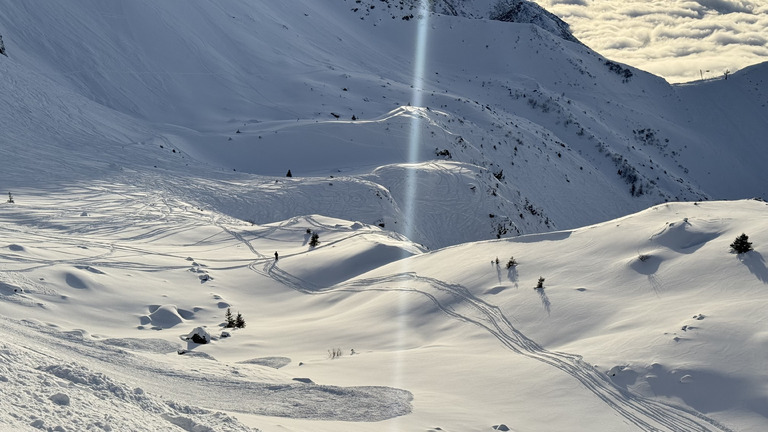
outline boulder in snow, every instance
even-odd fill
[[[197,327],[191,332],[187,335],[187,339],[198,344],[205,344],[210,343],[211,337],[209,333],[202,327]]]
[[[67,394],[61,393],[57,393],[53,395],[48,398],[54,403],[61,406],[68,406],[70,403],[70,398]]]

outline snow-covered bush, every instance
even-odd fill
[[[515,267],[517,264],[517,262],[514,257],[510,257],[506,265],[506,268],[509,269]]]

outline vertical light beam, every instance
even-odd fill
[[[413,66],[412,94],[409,112],[411,117],[407,161],[405,169],[404,224],[404,234],[411,240],[415,240],[416,212],[416,199],[418,192],[417,165],[419,158],[422,132],[423,100],[427,50],[428,33],[430,26],[429,0],[419,0],[418,7],[418,14]],[[397,327],[397,347],[393,367],[393,379],[395,387],[404,388],[404,350],[406,349],[407,337],[409,331],[408,320],[409,309],[408,304],[409,292],[405,290],[399,293]],[[390,425],[391,430],[396,431],[402,430],[399,419],[395,419]],[[403,274],[410,271],[407,259],[401,261]],[[404,250],[404,259],[408,254]],[[405,284],[409,283],[406,277]]]
[[[424,88],[424,83],[426,64],[429,23],[429,0],[420,0],[418,7],[418,24],[415,44],[413,78],[411,104],[411,118],[408,154],[408,163],[412,165],[406,169],[406,190],[404,206],[405,225],[405,234],[408,238],[413,240],[416,212],[415,204],[418,188],[415,165],[418,161],[421,145],[421,129]]]

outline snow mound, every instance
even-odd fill
[[[692,253],[720,235],[717,227],[718,223],[714,221],[692,220],[686,218],[680,221],[672,222],[667,223],[665,227],[650,238],[651,241],[666,247],[676,252],[688,254]]]
[[[186,337],[186,339],[198,344],[206,344],[210,343],[211,339],[211,335],[205,328],[201,327],[195,327]]]
[[[279,369],[291,363],[291,359],[287,357],[264,357],[260,358],[245,360],[238,363],[245,364],[251,364],[269,367],[276,369]]]
[[[17,286],[9,284],[2,282],[0,282],[0,295],[5,296],[9,296],[22,292],[21,288]]]
[[[89,285],[86,280],[77,275],[73,273],[66,273],[65,278],[66,283],[69,287],[82,290],[84,289],[88,289]]]
[[[153,328],[164,329],[173,327],[183,322],[184,320],[180,314],[176,305],[160,305],[162,306],[150,307],[152,311],[147,317]]]

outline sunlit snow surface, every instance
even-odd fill
[[[38,425],[76,429],[98,424],[134,430],[163,430],[181,422],[219,430],[245,430],[246,425],[267,430],[281,424],[291,430],[354,430],[411,429],[427,424],[445,429],[482,430],[499,423],[523,430],[543,425],[570,430],[742,430],[764,426],[766,377],[760,360],[767,343],[761,312],[766,307],[768,271],[757,241],[768,236],[764,203],[755,201],[666,204],[633,216],[581,229],[464,245],[427,253],[401,237],[372,226],[317,216],[297,218],[269,225],[254,225],[198,209],[166,193],[144,194],[139,187],[113,184],[109,193],[97,187],[16,195],[16,203],[0,206],[0,229],[3,237],[0,311],[7,334],[1,352],[2,423],[14,428]],[[225,308],[243,313],[248,325],[221,338]],[[728,244],[745,230],[758,248],[744,255],[729,254]],[[211,345],[198,345],[180,338],[202,324],[215,337]],[[594,421],[573,425],[570,416],[588,409]],[[306,228],[320,232],[321,244],[309,248]],[[533,407],[551,404],[546,420]],[[539,276],[545,277],[544,289],[533,289]],[[339,348],[342,357],[331,359],[327,351]],[[519,265],[508,269],[504,265],[513,255]],[[408,265],[397,261],[406,252]]]

